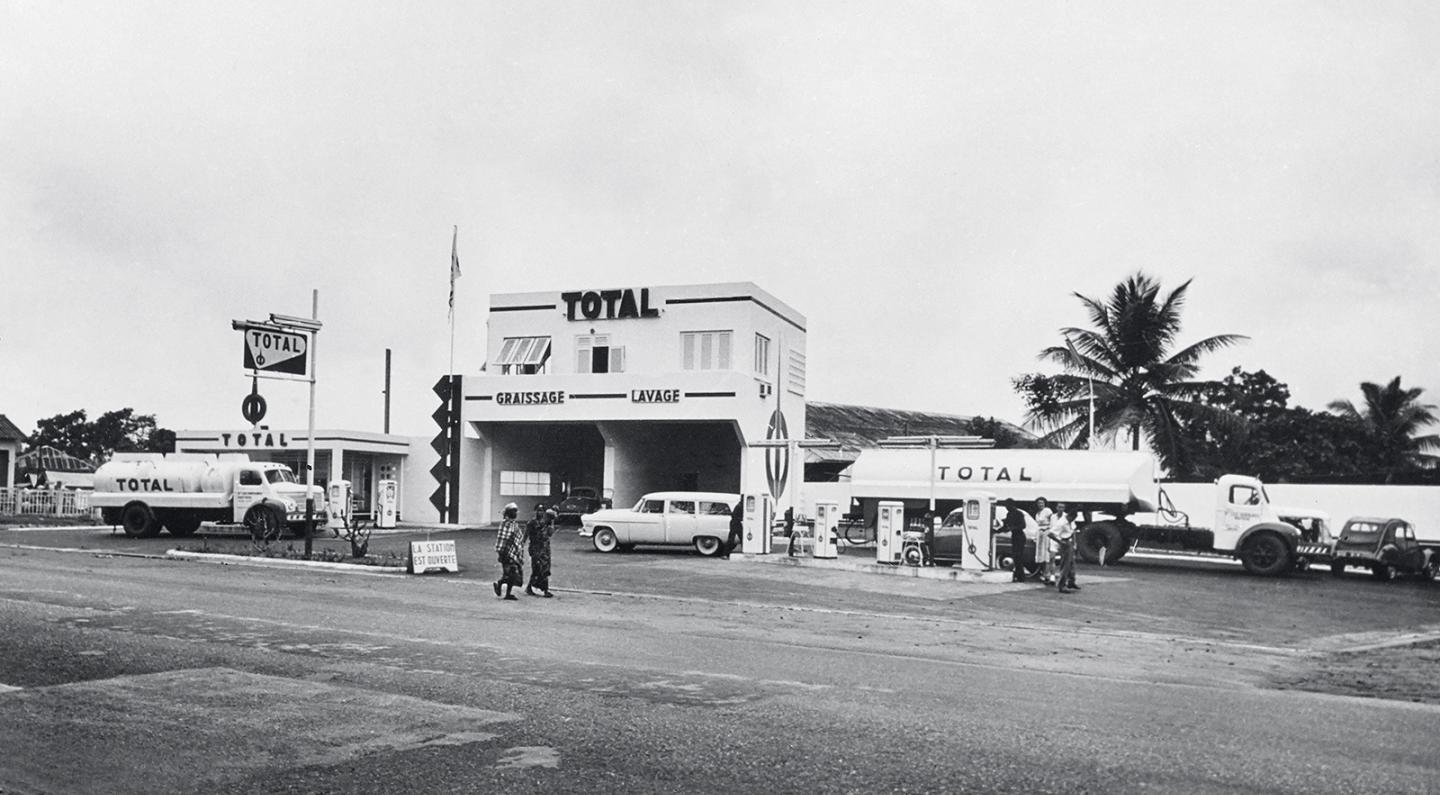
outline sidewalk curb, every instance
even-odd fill
[[[958,568],[933,566],[919,567],[902,564],[887,565],[873,562],[867,563],[846,561],[839,559],[820,559],[807,556],[791,557],[782,553],[774,553],[763,555],[748,555],[741,553],[732,553],[729,561],[753,565],[775,565],[861,573],[967,583],[1003,584],[1011,581],[1011,572],[1002,570],[990,571],[963,570]]]
[[[381,576],[391,576],[405,574],[406,570],[401,567],[340,563],[325,561],[312,561],[277,558],[192,552],[177,550],[167,550],[164,558],[228,565],[281,568],[310,568],[337,572]]]

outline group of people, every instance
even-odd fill
[[[1039,566],[1037,574],[1046,585],[1055,585],[1058,594],[1081,590],[1075,579],[1074,563],[1075,551],[1075,520],[1078,512],[1058,502],[1052,511],[1044,497],[1036,498],[1034,518],[1040,530],[1035,548]],[[1012,581],[1021,583],[1027,579],[1026,569],[1038,562],[1030,560],[1028,555],[1025,516],[1014,499],[1007,499],[1003,504],[1007,511],[1001,528],[1010,534],[1013,564]]]
[[[495,595],[506,600],[518,600],[512,589],[523,585],[526,595],[548,598],[555,597],[549,587],[551,568],[551,539],[556,529],[557,512],[541,503],[535,506],[534,517],[522,525],[518,519],[518,505],[512,502],[505,506],[496,541],[496,552],[502,571],[501,578],[493,583]],[[528,584],[524,579],[524,562],[527,550],[531,565],[531,574]]]

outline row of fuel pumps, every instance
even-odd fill
[[[343,530],[349,526],[353,512],[353,486],[350,480],[334,480],[329,483],[327,495],[330,511],[326,529]],[[396,527],[398,516],[398,482],[394,480],[379,480],[376,485],[375,513],[374,517],[375,527],[385,529]]]
[[[960,513],[953,512],[942,530],[932,533],[930,541],[946,545],[943,557],[960,560],[960,569],[989,570],[996,568],[993,532],[996,525],[996,497],[991,493],[975,492],[962,495]],[[927,547],[926,534],[911,530],[907,524],[904,502],[896,501],[879,501],[877,508],[875,550],[877,563],[896,564],[904,562],[916,565],[931,557],[935,551]],[[744,528],[741,550],[744,554],[770,554],[772,550],[771,528],[774,522],[774,505],[769,495],[744,495]],[[838,556],[839,526],[843,518],[839,503],[832,501],[816,501],[812,555],[817,558],[834,558]]]

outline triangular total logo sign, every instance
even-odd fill
[[[248,326],[244,331],[244,365],[245,369],[305,376],[308,372],[308,335],[301,333]]]

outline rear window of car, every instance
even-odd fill
[[[700,512],[705,515],[729,515],[732,511],[732,507],[722,502],[706,501],[700,501]]]
[[[676,514],[695,514],[695,501],[691,500],[672,500],[669,504],[669,513]]]

